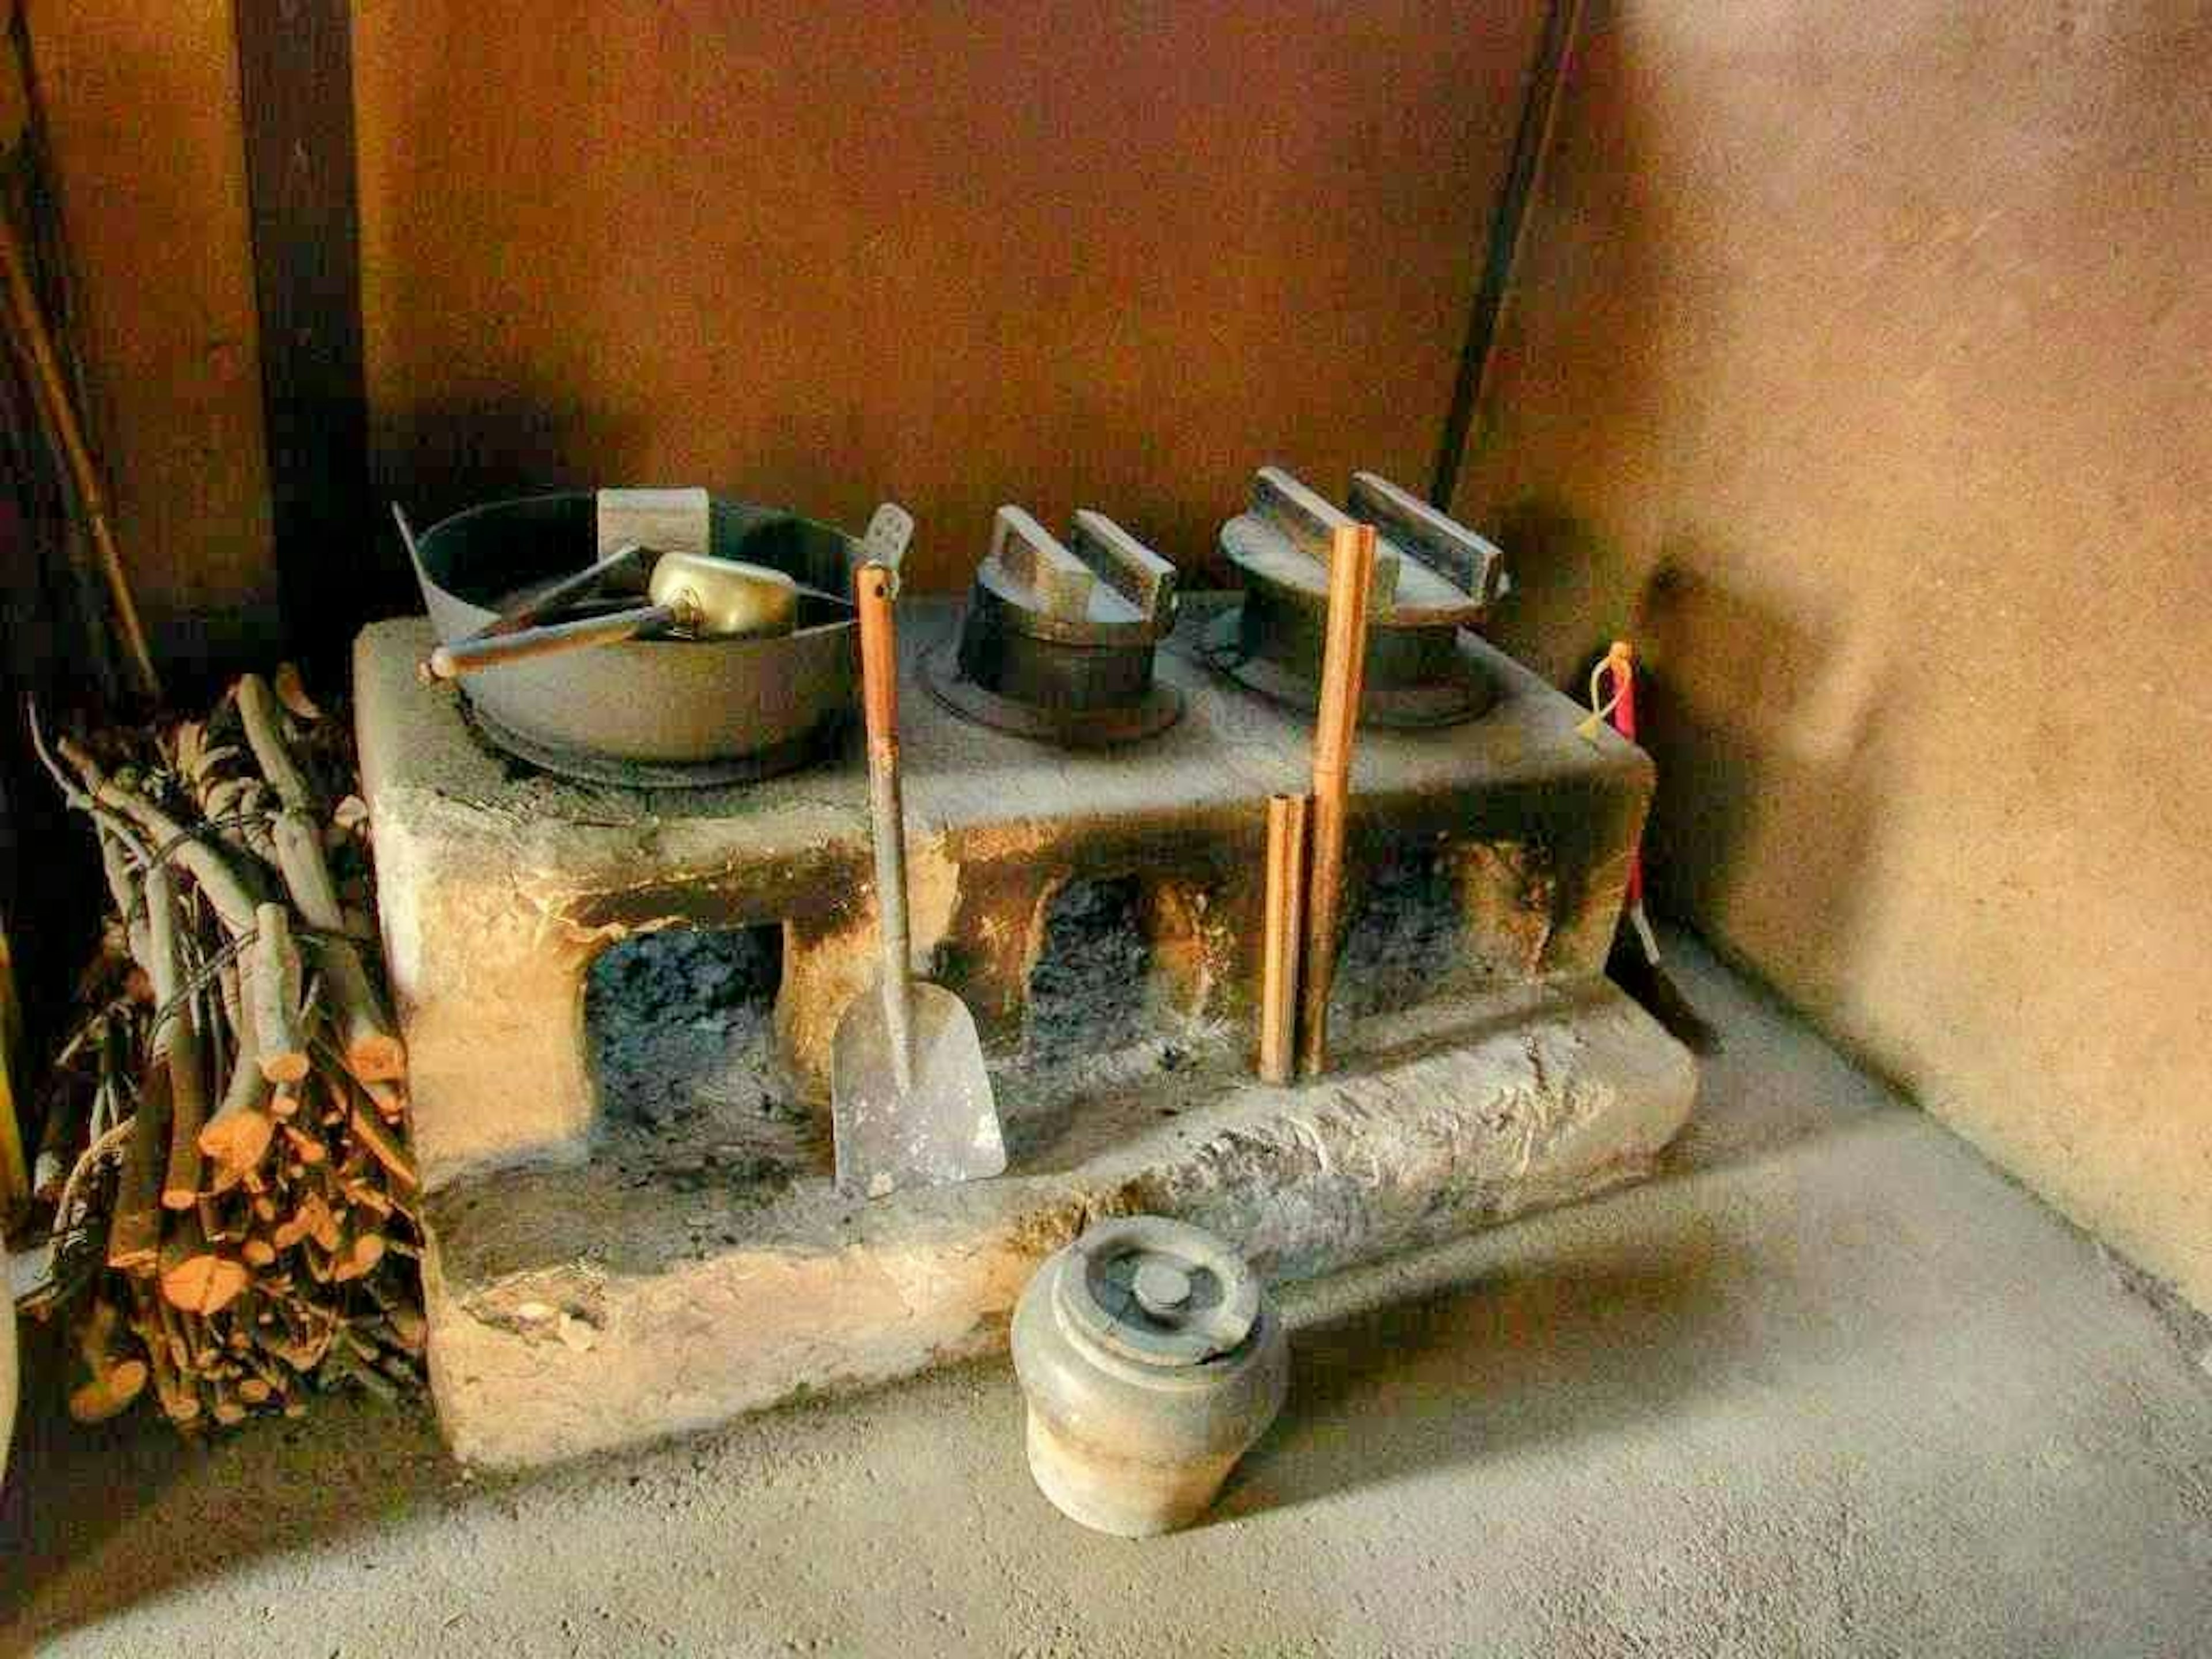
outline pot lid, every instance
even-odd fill
[[[1194,1226],[1153,1215],[1115,1219],[1094,1227],[1072,1245],[1057,1284],[1057,1303],[1073,1328],[1114,1355],[1167,1369],[1197,1366],[1235,1349],[1249,1337],[1260,1311],[1260,1285],[1248,1263],[1225,1243]]]

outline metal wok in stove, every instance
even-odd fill
[[[639,638],[566,654],[503,665],[471,675],[460,692],[477,726],[499,748],[553,771],[595,781],[649,786],[704,786],[749,781],[807,764],[835,745],[854,703],[854,610],[846,599],[801,595],[793,632],[756,639]],[[417,538],[399,517],[432,623],[441,642],[451,646],[592,563],[598,556],[594,493],[574,491],[486,503],[442,520]],[[717,498],[709,504],[712,556],[775,568],[826,595],[848,596],[864,542],[832,526],[777,509]],[[618,595],[599,604],[636,603]]]

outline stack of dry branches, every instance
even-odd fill
[[[381,1394],[418,1382],[424,1330],[416,1278],[417,1176],[406,1146],[405,1056],[376,979],[365,825],[342,722],[323,719],[287,670],[276,684],[246,675],[206,721],[58,741],[46,757],[59,783],[96,825],[113,910],[101,959],[86,981],[94,1009],[62,1054],[33,1180],[54,1207],[54,1304],[70,1306],[83,1371],[70,1407],[82,1421],[114,1415],[148,1388],[178,1425],[236,1422],[258,1411],[301,1412],[307,1386],[358,1385]]]

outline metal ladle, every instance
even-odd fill
[[[647,584],[647,605],[599,616],[493,634],[488,631],[434,649],[423,665],[430,677],[445,681],[504,664],[612,643],[648,635],[669,635],[692,639],[732,640],[787,635],[793,631],[801,594],[844,605],[848,603],[769,567],[686,552],[659,555]]]

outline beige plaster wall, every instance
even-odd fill
[[[126,567],[158,653],[173,663],[235,656],[274,646],[277,623],[253,290],[229,0],[26,0],[24,10],[74,275],[94,434],[98,441]]]
[[[1654,825],[1661,893],[2010,1170],[2135,1258],[2212,1308],[2212,684],[2204,670],[2212,583],[2212,18],[2201,4],[1759,0],[1725,9],[1623,0],[1588,14],[1458,507],[1503,534],[1522,591],[1500,627],[1504,642],[1565,681],[1612,630],[1632,630],[1650,653],[1662,791]]]

